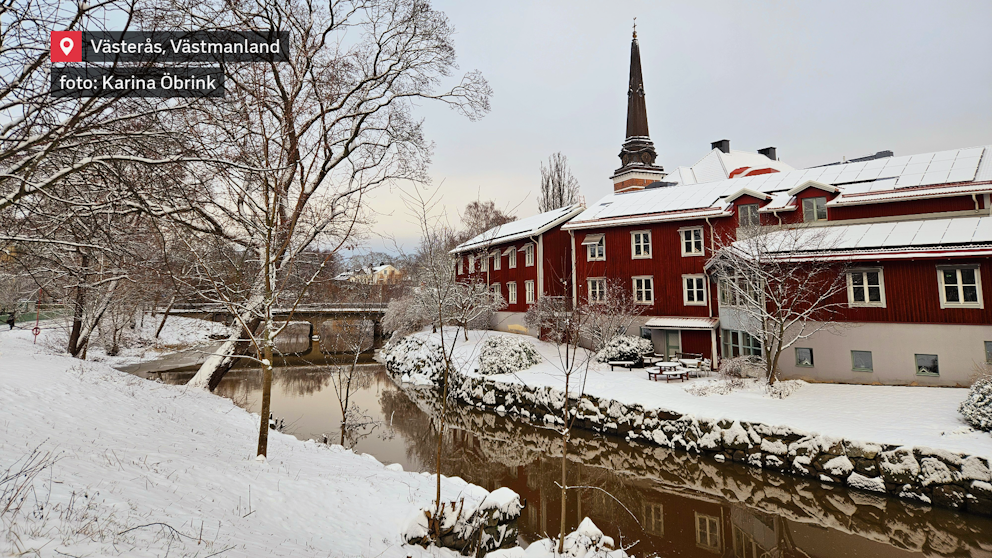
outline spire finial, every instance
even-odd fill
[[[633,38],[635,39],[637,38],[636,31],[636,15],[633,19]]]

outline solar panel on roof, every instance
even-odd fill
[[[928,153],[924,154],[919,154],[911,156],[909,162],[911,164],[929,164],[933,157],[934,153]]]
[[[895,223],[876,223],[867,227],[864,233],[855,246],[859,247],[879,246],[888,238],[891,232],[895,227]]]
[[[943,234],[941,239],[943,243],[956,244],[962,244],[971,242],[975,233],[975,224],[971,222],[971,219],[952,219]]]
[[[926,245],[939,243],[943,237],[949,225],[949,220],[935,220],[931,221],[923,221],[914,237],[910,240],[909,244],[914,245]]]
[[[932,160],[934,162],[942,161],[947,160],[954,160],[960,150],[949,150],[935,153]]]

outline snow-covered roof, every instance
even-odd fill
[[[693,184],[709,182],[731,178],[737,176],[745,176],[749,173],[761,169],[772,169],[779,172],[785,172],[795,170],[791,166],[783,162],[770,159],[762,154],[735,150],[725,153],[719,149],[714,148],[702,158],[690,167],[678,167],[666,176],[665,181],[683,184]]]
[[[702,317],[657,317],[648,319],[644,327],[653,328],[673,329],[696,330],[711,330],[718,326],[719,322],[718,318]]]
[[[773,247],[777,236],[781,238],[782,251],[789,251],[791,255],[802,259],[802,254],[818,255],[819,260],[824,254],[835,253],[841,259],[852,258],[853,254],[877,257],[898,257],[903,254],[918,258],[921,252],[935,252],[941,256],[956,255],[978,255],[992,252],[992,216],[966,217],[842,225],[823,227],[810,227],[800,230],[784,230],[770,233],[768,243]],[[747,251],[749,245],[747,239],[733,243],[735,247]],[[773,248],[769,251],[773,253],[777,250]]]
[[[794,197],[789,191],[812,181],[835,188],[841,193],[829,203],[836,205],[860,204],[986,192],[992,191],[992,146],[981,146],[908,156],[876,159],[870,161],[826,166],[689,184],[644,189],[640,191],[608,195],[567,223],[563,229],[577,229],[708,216],[725,212],[728,206],[727,198],[744,189],[771,195],[773,199],[761,211],[787,211],[795,209]]]
[[[477,250],[481,248],[487,249],[495,245],[527,238],[541,234],[581,213],[584,208],[580,203],[521,219],[495,227],[455,247],[450,253],[455,254]]]

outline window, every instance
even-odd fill
[[[649,276],[644,277],[633,277],[633,288],[635,296],[635,303],[640,304],[653,304],[653,278]]]
[[[681,239],[682,249],[682,256],[695,256],[703,254],[702,227],[695,228],[679,229]]]
[[[711,550],[719,551],[721,547],[719,518],[712,516],[704,515],[695,512],[696,528],[696,542],[698,546]]]
[[[738,206],[738,227],[755,227],[760,225],[760,219],[758,211],[760,205],[756,204],[745,204]]]
[[[916,375],[921,376],[939,376],[938,356],[933,354],[915,354],[916,369],[917,369]]]
[[[852,370],[857,371],[863,371],[872,372],[873,368],[872,355],[871,351],[867,351],[851,350],[852,362]]]
[[[733,527],[733,534],[734,554],[735,558],[762,558],[766,555],[764,549],[757,545],[753,538],[735,525]]]
[[[525,248],[525,266],[528,267],[534,266],[534,244],[527,244]]]
[[[587,279],[588,287],[588,301],[594,303],[600,303],[605,301],[605,279],[603,278]]]
[[[517,267],[517,251],[515,247],[511,247],[509,254],[508,260],[508,264],[509,268],[513,269]]]
[[[469,273],[474,273],[475,271],[475,259],[474,255],[470,255],[468,258],[468,263]]]
[[[684,305],[692,305],[697,306],[706,304],[706,285],[705,276],[701,275],[683,275],[683,285]]]
[[[798,347],[795,349],[796,367],[814,367],[813,354],[813,350],[810,348],[804,348]]]
[[[985,352],[986,362],[992,364],[992,341],[985,341],[984,344],[985,348]]]
[[[489,254],[479,255],[480,265],[480,271],[485,272],[489,272]]]
[[[885,307],[884,284],[882,269],[870,269],[868,270],[855,270],[847,273],[849,307],[864,306]]]
[[[492,252],[493,266],[493,270],[501,270],[501,251],[497,250]]]
[[[464,259],[460,255],[457,262],[457,274],[461,275],[462,274],[464,273],[464,269],[463,265],[464,263]]]
[[[595,234],[593,235],[586,235],[582,243],[586,247],[587,253],[587,261],[601,261],[605,260],[605,234]]]
[[[745,355],[761,356],[762,352],[760,341],[755,337],[743,331],[729,330],[724,329],[721,333],[722,345],[723,350],[722,357],[729,358]]]
[[[755,288],[742,277],[721,278],[719,284],[720,302],[722,306],[737,306],[746,305],[750,299],[752,301],[756,300],[757,294]]]
[[[516,282],[510,282],[507,284],[508,302],[510,304],[517,304],[517,286]]]
[[[500,283],[494,283],[490,285],[490,287],[491,292],[495,295],[502,295]]]
[[[650,231],[636,231],[631,233],[632,251],[632,258],[637,259],[647,259],[652,257]]]
[[[950,307],[977,308],[983,308],[980,273],[978,267],[940,267],[938,272],[941,294],[941,308]]]
[[[525,281],[525,302],[528,304],[533,304],[535,301],[535,288],[534,281],[530,280]]]
[[[641,326],[639,329],[640,337],[644,339],[651,340],[652,338],[651,329],[646,327]]]
[[[803,218],[804,222],[810,222],[823,221],[827,220],[826,197],[816,197],[803,199]]]
[[[664,537],[663,504],[643,503],[642,524],[645,531],[653,535],[660,537]]]

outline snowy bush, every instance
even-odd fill
[[[413,295],[409,295],[394,299],[389,302],[381,323],[382,329],[400,336],[404,336],[419,330],[429,323],[422,306],[417,301]]]
[[[525,338],[514,336],[497,336],[486,339],[481,345],[479,356],[479,372],[485,375],[510,373],[519,371],[541,362],[541,357],[532,343]]]
[[[765,385],[764,389],[765,393],[771,397],[782,399],[786,398],[806,384],[807,382],[800,380],[780,380],[771,385]]]
[[[653,353],[653,346],[650,340],[631,336],[617,336],[606,344],[602,350],[596,356],[596,360],[601,363],[612,361],[628,361],[641,362],[644,355]]]
[[[417,374],[427,378],[432,382],[437,383],[443,375],[444,365],[443,353],[438,341],[418,335],[411,335],[395,342],[391,342],[382,349],[382,360],[388,369],[395,374],[401,374],[413,376]]]
[[[765,363],[764,359],[758,356],[748,355],[744,355],[736,357],[723,359],[720,364],[719,371],[720,376],[727,379],[734,378],[754,378],[763,376],[765,371]]]
[[[981,377],[974,382],[959,409],[967,422],[977,429],[984,431],[992,431],[992,376],[988,375]]]

